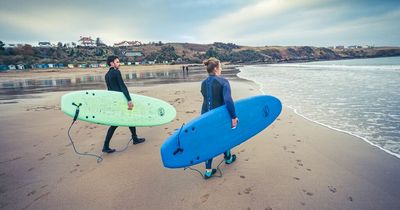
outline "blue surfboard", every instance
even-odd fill
[[[179,168],[194,165],[202,162],[221,154],[227,150],[232,148],[244,142],[263,130],[271,124],[281,113],[282,107],[280,100],[272,96],[262,95],[239,100],[235,104],[235,108],[239,121],[238,126],[234,129],[231,128],[231,119],[225,105],[212,110],[192,120],[173,133],[163,144],[161,148],[161,155],[164,166],[168,168]]]

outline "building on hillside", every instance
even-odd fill
[[[5,47],[8,48],[16,48],[17,46],[17,44],[6,44]]]
[[[38,45],[39,47],[43,47],[48,48],[52,47],[51,43],[49,42],[39,42]]]
[[[342,50],[346,48],[342,45],[338,45],[340,46],[336,46],[335,49],[341,49]]]
[[[139,51],[127,51],[123,54],[127,57],[138,57],[143,56],[143,53]]]
[[[114,47],[133,47],[140,46],[143,44],[139,41],[121,41],[123,42],[115,43],[114,42]]]
[[[95,41],[96,40],[94,40],[90,37],[86,37],[80,36],[80,39],[78,41],[79,44],[78,45],[86,47],[92,47],[96,46]]]

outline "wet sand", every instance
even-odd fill
[[[231,150],[238,155],[237,162],[231,165],[222,164],[223,177],[204,180],[196,172],[180,169],[167,169],[162,166],[159,149],[164,140],[182,124],[199,115],[201,100],[199,81],[187,83],[167,84],[128,88],[132,92],[159,98],[169,102],[177,108],[177,118],[169,124],[148,128],[138,128],[138,134],[146,138],[146,142],[138,145],[131,145],[123,152],[103,156],[104,160],[98,164],[94,157],[83,157],[75,154],[67,136],[67,131],[72,119],[61,112],[59,102],[63,92],[35,94],[33,99],[16,99],[17,103],[0,105],[0,180],[0,209],[7,209],[400,209],[400,160],[352,136],[332,130],[306,120],[285,108],[275,123],[248,141]],[[106,132],[107,126],[78,122],[72,129],[71,134],[79,151],[86,151],[100,154]],[[231,84],[234,100],[259,94],[258,88],[254,83],[243,80],[233,80]],[[119,149],[124,148],[130,137],[129,128],[117,128],[110,146]],[[214,167],[221,160],[223,156],[218,156],[214,162]],[[194,167],[203,171],[205,165],[201,164]]]

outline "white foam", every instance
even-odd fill
[[[294,113],[303,118],[314,123],[316,123],[320,125],[328,128],[333,130],[348,134],[355,137],[359,138],[371,145],[376,147],[383,151],[400,159],[400,154],[397,154],[386,149],[380,146],[373,143],[367,139],[356,134],[352,133],[349,131],[343,130],[324,124],[309,118],[301,114],[294,108],[293,107],[284,105],[284,106],[289,108],[294,111]],[[267,94],[262,90],[264,89],[264,85],[261,83],[250,78],[245,77],[242,72],[242,68],[238,67],[240,68],[238,68],[240,72],[236,75],[240,78],[252,81],[258,85],[259,87],[259,91],[264,94]],[[257,68],[258,67],[252,66],[250,67],[255,68]]]

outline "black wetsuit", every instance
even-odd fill
[[[201,92],[203,96],[203,102],[202,107],[201,114],[203,114],[222,105],[226,105],[226,106],[231,118],[234,119],[237,117],[236,114],[233,100],[231,96],[231,90],[230,86],[229,81],[222,77],[213,75],[209,75],[208,78],[203,81],[201,87]],[[212,158],[206,161],[206,169],[211,169],[212,163]],[[231,154],[229,149],[228,151],[224,152],[224,158],[229,159]]]
[[[105,76],[105,80],[107,85],[107,89],[110,91],[115,91],[122,92],[125,96],[127,100],[128,101],[126,102],[131,101],[131,96],[130,98],[129,92],[122,78],[121,74],[119,70],[112,67],[108,71]],[[104,148],[109,148],[109,144],[114,132],[118,126],[111,126],[108,130],[104,144]],[[136,131],[136,127],[129,127],[130,130],[133,138],[137,137]]]

